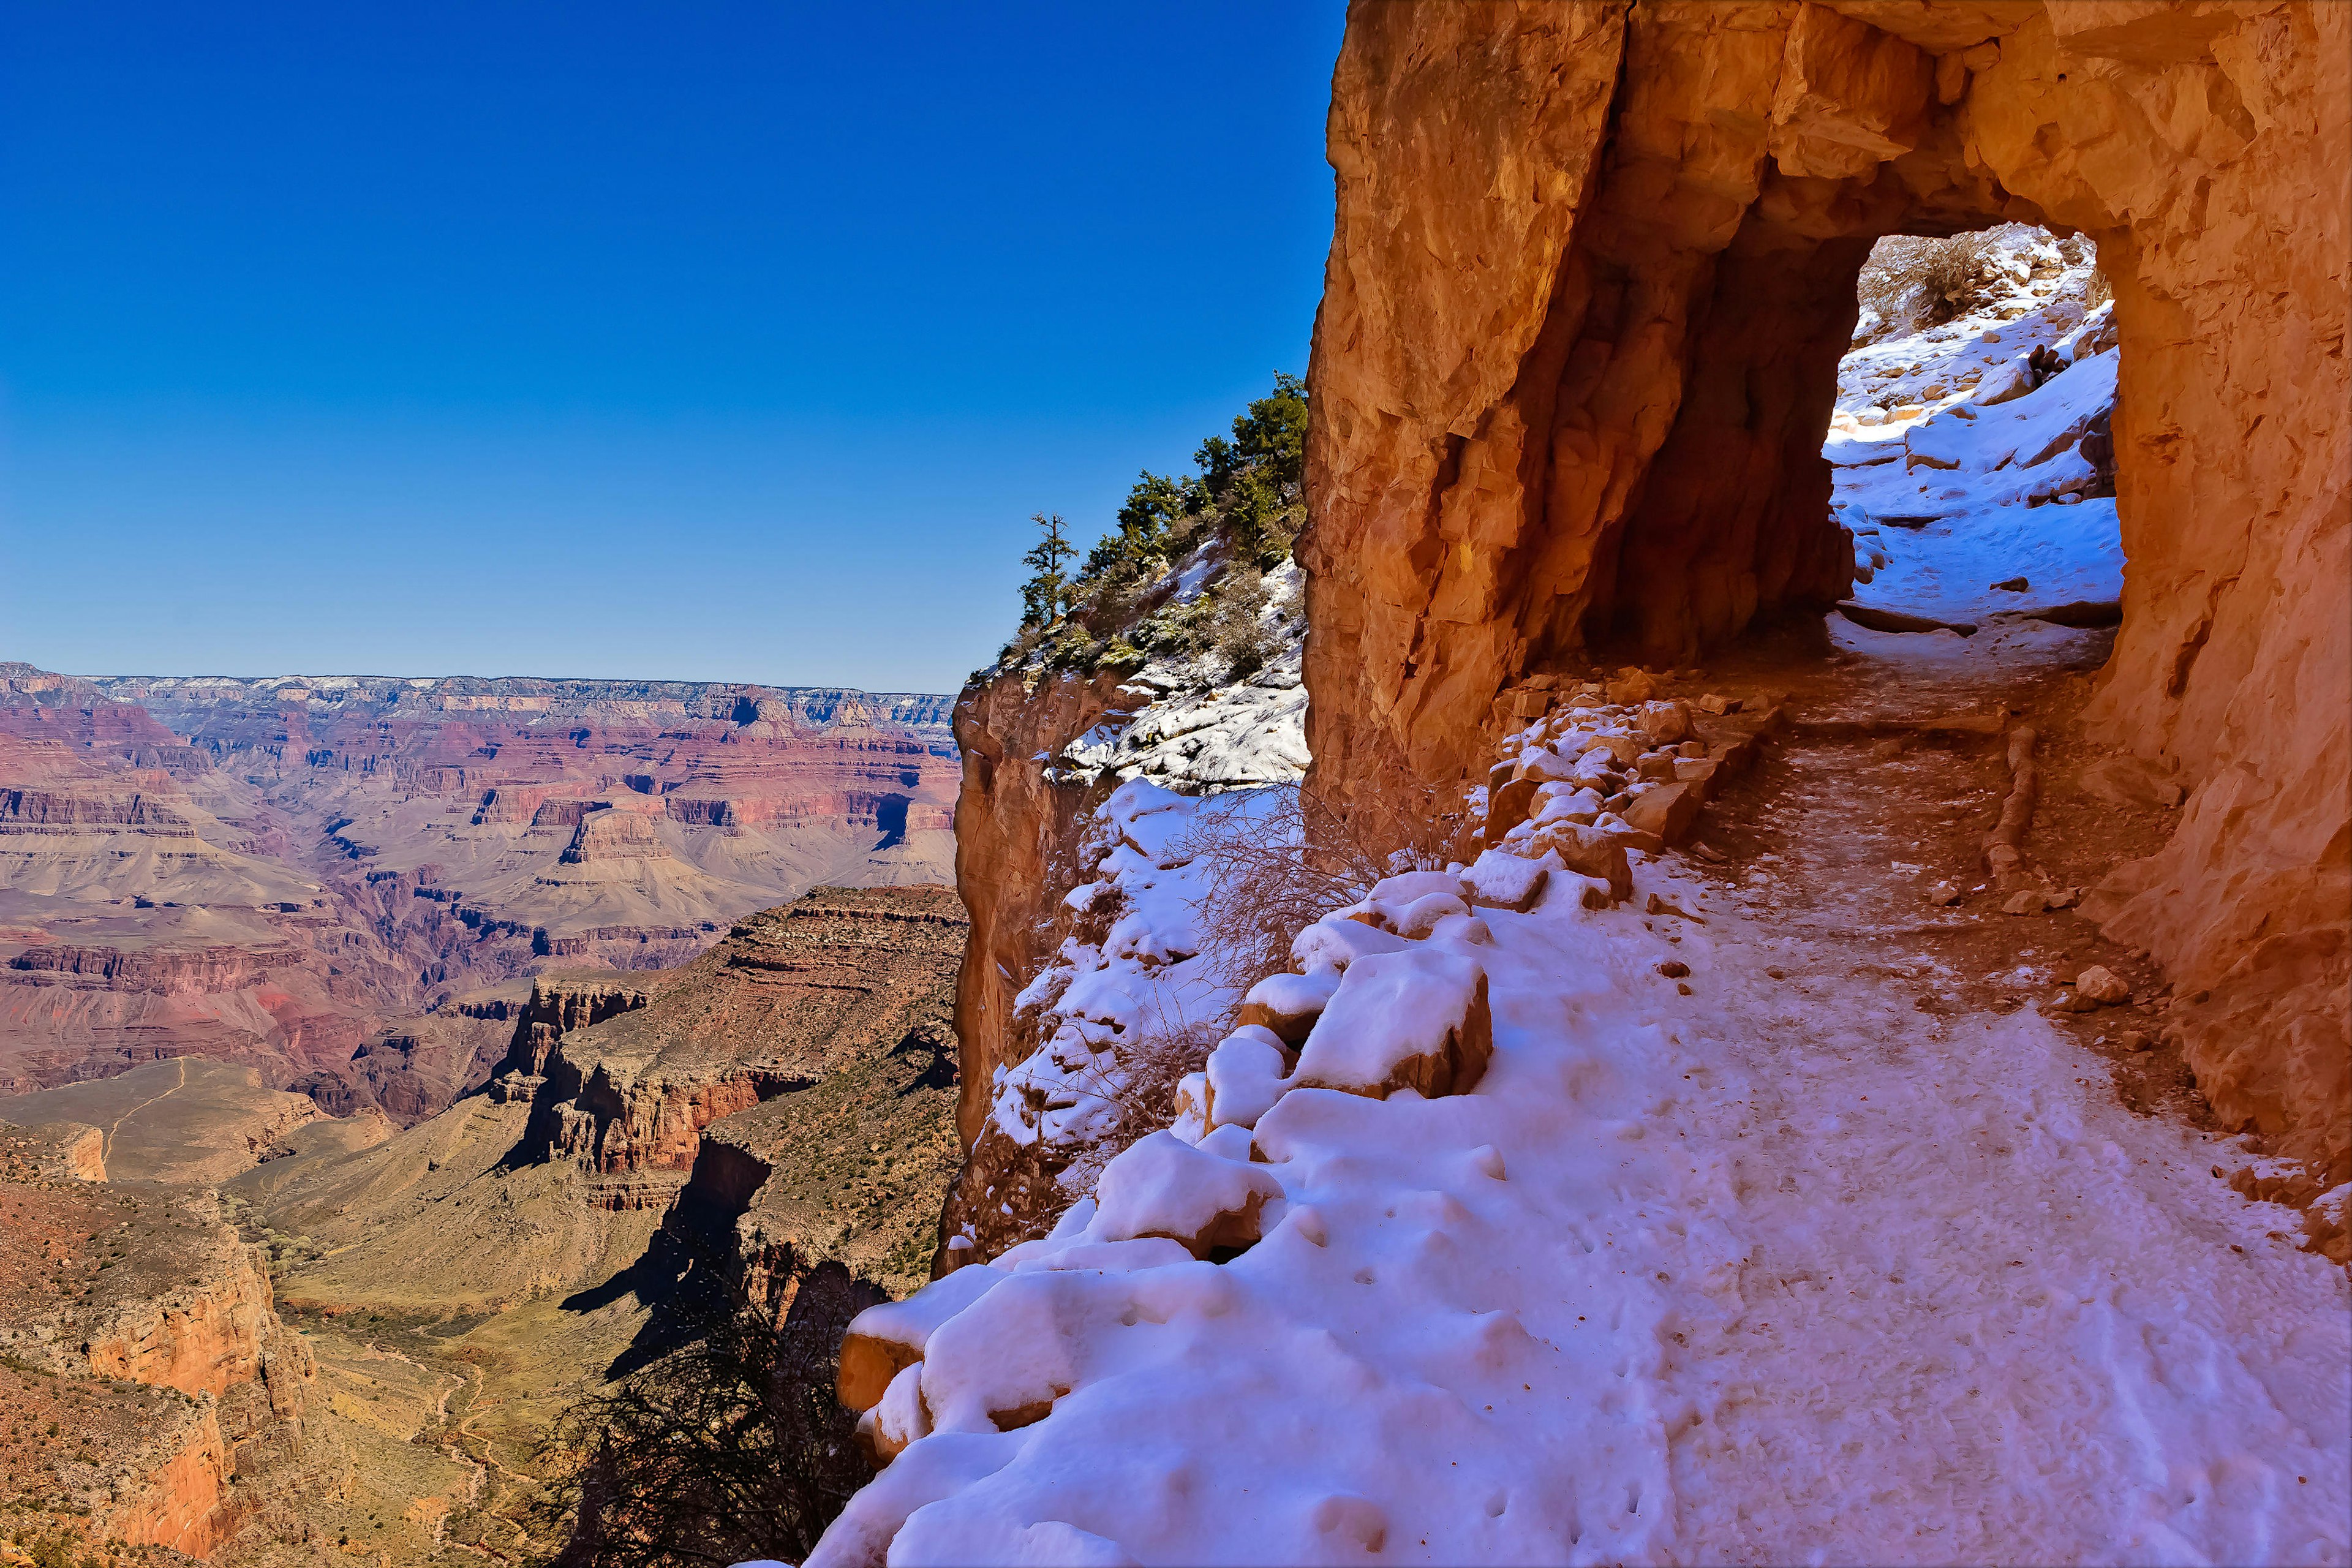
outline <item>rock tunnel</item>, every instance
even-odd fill
[[[2090,237],[2114,289],[2122,353],[2113,437],[2125,554],[2124,621],[2084,719],[2104,743],[2164,763],[2191,787],[2178,829],[2158,854],[2116,867],[2096,901],[2107,934],[2150,952],[2197,1005],[2183,1047],[2221,1118],[2273,1134],[2340,1182],[2352,1173],[2346,983],[2352,880],[2351,395],[2345,357],[2352,10],[2256,0],[1935,0],[1383,5],[1358,0],[1336,71],[1328,139],[1339,210],[1311,371],[1316,412],[1308,445],[1309,735],[1319,788],[1343,805],[1398,788],[1448,788],[1484,765],[1498,695],[1531,675],[1608,662],[1687,663],[1776,615],[1814,613],[1851,592],[1853,565],[1821,449],[1855,317],[1855,278],[1875,240],[2023,221]]]

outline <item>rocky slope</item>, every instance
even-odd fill
[[[478,1014],[499,982],[560,964],[644,969],[683,963],[742,915],[820,881],[857,885],[940,880],[946,864],[955,758],[940,698],[688,683],[440,679],[79,679],[0,665],[0,1093],[102,1075],[158,1057],[197,1054],[247,1063],[339,1113],[371,1105],[412,1123],[482,1080],[500,1037]]]
[[[88,1539],[213,1557],[236,1536],[263,1552],[285,1544],[268,1528],[255,1529],[231,1482],[254,1479],[272,1452],[298,1443],[314,1368],[307,1347],[277,1320],[268,1279],[205,1188],[106,1183],[88,1145],[97,1130],[68,1124],[26,1129],[0,1124],[0,1196],[8,1213],[0,1237],[0,1373],[7,1385],[9,1419],[0,1429],[0,1473],[11,1493],[11,1528],[22,1541]]]
[[[909,1292],[930,1275],[941,1198],[955,1164],[952,975],[967,923],[945,888],[824,889],[736,923],[716,947],[676,972],[557,971],[465,1002],[468,1021],[503,1035],[493,1082],[404,1131],[372,1110],[337,1121],[236,1067],[184,1058],[18,1100],[15,1106],[86,1118],[37,1133],[0,1128],[0,1477],[16,1506],[0,1527],[31,1546],[66,1535],[160,1544],[235,1568],[331,1562],[350,1553],[394,1563],[478,1555],[540,1561],[551,1550],[530,1510],[544,1435],[567,1404],[675,1344],[694,1309],[729,1299],[785,1311],[813,1279],[860,1304]],[[221,1190],[122,1179],[126,1174],[225,1177]]]
[[[480,1479],[446,1505],[449,1540],[529,1555],[517,1540],[543,1435],[567,1405],[676,1342],[681,1290],[788,1309],[801,1287],[822,1271],[861,1302],[908,1292],[930,1275],[941,1198],[955,1164],[952,975],[967,924],[945,888],[824,889],[737,922],[716,946],[679,971],[543,974],[504,1023],[509,1041],[490,1084],[415,1126],[364,1144],[321,1136],[352,1122],[314,1122],[225,1189],[283,1258],[278,1296],[308,1331],[337,1386],[369,1391],[352,1409],[444,1459],[433,1468],[382,1480],[395,1514],[448,1492],[450,1464],[471,1464]]]
[[[1617,646],[1678,662],[1779,608],[1824,605],[1848,592],[1853,563],[1828,512],[1830,473],[1817,448],[1855,316],[1854,279],[1875,238],[2021,220],[2088,234],[2114,286],[2120,365],[2113,444],[2126,577],[2123,627],[2088,719],[2111,742],[2182,776],[2190,800],[2168,847],[2112,876],[2097,903],[2109,927],[2206,998],[2183,1023],[2199,1080],[2225,1119],[2257,1127],[2337,1177],[2352,1173],[2344,1001],[2352,883],[2343,781],[2352,752],[2345,419],[2347,15],[2339,6],[1836,0],[1766,5],[1365,6],[1354,12],[1335,77],[1329,153],[1339,175],[1338,221],[1316,338],[1307,538],[1311,739],[1319,777],[1338,797],[1372,800],[1409,781],[1445,787],[1480,767],[1495,698],[1521,679]]]

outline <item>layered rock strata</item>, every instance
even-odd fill
[[[514,1020],[509,1055],[486,1089],[376,1146],[272,1162],[235,1184],[282,1230],[315,1237],[330,1254],[295,1271],[289,1297],[320,1310],[436,1303],[492,1311],[643,1274],[648,1282],[686,1254],[723,1266],[738,1293],[783,1307],[809,1269],[830,1258],[868,1282],[902,1289],[928,1273],[953,1142],[954,1055],[947,1015],[967,922],[946,888],[824,889],[739,922],[719,945],[679,972],[625,976],[559,975],[542,980]]]
[[[69,1125],[23,1130],[0,1124],[0,1185],[10,1221],[0,1232],[0,1376],[14,1384],[8,1406],[29,1422],[57,1417],[46,1429],[15,1422],[0,1442],[0,1463],[18,1484],[17,1500],[89,1537],[207,1556],[237,1528],[238,1512],[229,1487],[242,1447],[297,1435],[314,1368],[307,1347],[276,1319],[270,1282],[209,1191],[170,1185],[107,1186],[91,1155],[96,1129]],[[38,1428],[53,1435],[38,1457],[19,1451],[21,1438]]]
[[[1825,605],[1846,593],[1853,562],[1828,511],[1829,474],[1818,452],[1855,311],[1854,276],[1874,238],[2021,220],[2092,235],[2114,289],[2122,360],[2112,444],[2127,569],[2122,628],[2089,721],[2116,744],[2177,767],[2192,786],[2179,830],[2163,852],[2117,872],[2097,906],[2112,935],[2151,951],[2200,1003],[2181,1016],[2188,1054],[2219,1115],[2265,1131],[2338,1180],[2352,1173],[2345,1002],[2352,836],[2342,785],[2352,754],[2352,559],[2347,559],[2347,201],[2352,142],[2352,17],[2333,5],[1895,0],[1623,5],[1596,2],[1530,8],[1485,4],[1359,5],[1351,13],[1328,121],[1339,211],[1314,353],[1308,461],[1309,736],[1321,785],[1341,800],[1468,780],[1488,744],[1496,695],[1530,673],[1577,667],[1604,647],[1680,662],[1776,611]]]
[[[473,990],[559,964],[648,970],[685,964],[742,915],[819,884],[935,883],[946,874],[956,768],[941,698],[688,683],[356,679],[88,681],[0,665],[0,1091],[35,1089],[191,1053],[247,1063],[340,1113],[372,1106],[411,1123],[482,1081],[482,1039],[438,1013]]]

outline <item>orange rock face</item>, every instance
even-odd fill
[[[1329,139],[1339,211],[1314,350],[1308,466],[1309,737],[1321,788],[1349,801],[1405,783],[1448,785],[1481,765],[1496,696],[1526,676],[1607,655],[1682,662],[1775,611],[1826,605],[1852,582],[1819,449],[1855,310],[1855,273],[1876,237],[2030,220],[2093,235],[2116,292],[2123,359],[2115,434],[2126,575],[2124,621],[2090,721],[2118,746],[2176,764],[2195,786],[2175,838],[2154,858],[2121,868],[2097,907],[2111,935],[2150,950],[2200,1003],[2177,1014],[2200,1083],[2225,1121],[2259,1126],[2341,1180],[2352,1173],[2346,984],[2352,876],[2351,392],[2345,356],[2352,12],[2336,5],[1990,0],[1507,5],[1432,0],[1355,6],[1335,76]]]
[[[965,770],[957,811],[957,887],[972,921],[958,983],[956,1021],[961,1047],[960,1135],[966,1149],[972,1148],[985,1121],[994,1069],[1025,1056],[1031,1043],[1013,1044],[1013,998],[1050,949],[1050,916],[1075,882],[1070,858],[1082,830],[1081,818],[1105,792],[1054,781],[1041,762],[1094,726],[1111,709],[1119,680],[1116,675],[1046,677],[1033,689],[1014,672],[967,689],[954,708],[953,729]]]

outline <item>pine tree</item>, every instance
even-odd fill
[[[1023,562],[1034,574],[1023,588],[1024,626],[1048,627],[1069,607],[1072,585],[1064,569],[1076,552],[1066,538],[1065,520],[1058,514],[1040,514],[1032,518],[1042,532],[1038,542],[1023,556]]]

